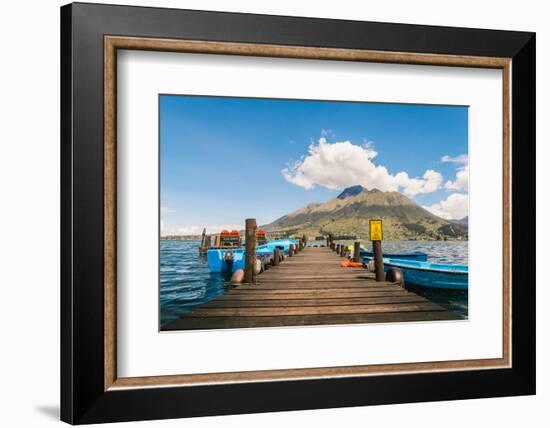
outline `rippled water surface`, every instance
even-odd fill
[[[210,273],[207,264],[206,256],[198,256],[199,241],[162,241],[160,243],[160,300],[161,326],[179,318],[199,306],[226,292],[229,287],[230,274]],[[467,263],[468,257],[468,243],[457,241],[383,241],[383,248],[384,252],[423,251],[429,255],[428,261],[439,263]],[[421,288],[415,288],[411,290],[466,317],[468,312],[468,290],[444,290]],[[310,245],[321,245],[325,242],[310,242]]]
[[[200,241],[160,241],[160,300],[161,326],[171,321],[175,320],[188,313],[196,307],[201,305],[224,293],[229,286],[230,276],[218,273],[210,273],[207,264],[206,256],[199,256]]]

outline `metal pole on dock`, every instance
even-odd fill
[[[273,265],[275,266],[279,265],[280,261],[280,250],[278,247],[274,249],[273,261]]]
[[[376,281],[384,281],[384,269],[382,248],[382,244],[381,242],[383,238],[382,220],[377,219],[373,219],[369,221],[370,237],[372,244],[374,255],[374,260],[376,277]]]
[[[354,248],[353,261],[356,262],[361,262],[360,253],[360,242],[358,241],[357,240],[354,244]]]
[[[376,281],[384,281],[384,268],[382,252],[382,245],[380,240],[372,241],[372,244],[374,253],[374,257],[376,277]]]
[[[256,258],[256,233],[257,225],[255,219],[246,219],[245,224],[246,253],[245,264],[245,269],[244,282],[250,284],[254,283],[255,270]]]

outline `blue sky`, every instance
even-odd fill
[[[287,213],[313,202],[323,202],[335,196],[346,186],[360,184],[366,187],[400,191],[431,211],[446,218],[462,217],[467,207],[467,183],[468,107],[312,101],[160,95],[160,172],[161,214],[163,234],[194,233],[206,226],[213,230],[219,227],[243,225],[246,217],[255,217],[260,224],[270,222]]]

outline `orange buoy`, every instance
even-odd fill
[[[229,234],[232,236],[239,236],[239,232],[236,230],[232,230]]]
[[[220,235],[223,236],[227,236],[229,235],[229,231],[228,231],[224,229],[224,230],[221,231]]]
[[[341,262],[340,263],[340,267],[361,267],[364,265],[360,262],[344,261],[343,261]]]

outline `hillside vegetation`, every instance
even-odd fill
[[[310,204],[286,215],[267,225],[262,226],[266,231],[279,233],[314,236],[325,235],[331,233],[335,236],[353,236],[364,239],[369,239],[369,219],[379,218],[383,220],[384,240],[439,240],[468,239],[468,222],[449,221],[436,216],[423,208],[407,197],[398,192],[383,192],[377,189],[368,190],[360,186],[353,186],[346,189],[338,196],[324,203]]]

